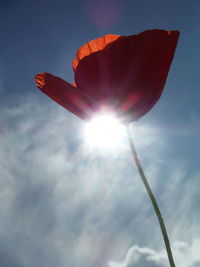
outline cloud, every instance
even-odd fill
[[[167,256],[165,250],[157,251],[147,248],[143,248],[136,245],[128,249],[125,259],[121,262],[116,262],[112,261],[108,262],[108,267],[135,267],[133,266],[142,267],[148,266],[153,267],[165,267],[169,266]],[[184,242],[176,241],[172,247],[172,250],[174,254],[174,259],[177,266],[186,267],[195,267],[200,264],[200,256],[199,252],[200,248],[200,239],[195,239],[191,244]]]
[[[0,158],[0,211],[1,215],[0,228],[0,237],[1,241],[0,248],[4,255],[8,255],[4,261],[12,260],[22,266],[31,267],[36,265],[53,266],[65,266],[66,262],[74,266],[92,266],[96,263],[99,267],[105,263],[114,245],[116,232],[132,215],[127,214],[128,206],[120,200],[127,194],[120,192],[121,176],[126,180],[121,171],[127,163],[120,162],[116,167],[116,155],[112,161],[109,155],[95,155],[85,147],[82,138],[83,122],[68,113],[53,103],[49,104],[35,95],[28,94],[15,99],[10,100],[9,105],[1,105],[0,132],[0,141],[1,145]],[[118,207],[123,211],[118,216]]]
[[[159,267],[157,266],[163,267],[168,266],[165,264],[166,260],[165,254],[161,253],[157,253],[157,252],[148,248],[142,248],[136,245],[136,246],[131,247],[128,251],[126,256],[123,262],[119,263],[113,262],[112,261],[108,263],[108,266],[111,267],[133,267],[135,266],[140,267],[144,267],[147,265],[153,267]],[[164,264],[163,262],[164,260]]]
[[[28,94],[14,99],[9,99],[9,103],[5,101],[0,108],[0,212],[1,216],[0,225],[0,256],[0,265],[10,265],[19,267],[46,266],[68,266],[79,267],[106,266],[108,259],[123,259],[128,247],[133,243],[141,245],[130,249],[125,261],[109,263],[114,265],[135,261],[142,266],[144,262],[155,265],[164,255],[146,247],[158,248],[163,245],[157,222],[148,198],[134,166],[128,146],[114,155],[110,153],[101,153],[87,148],[82,137],[84,123],[48,99]],[[138,126],[135,135],[136,145],[146,173],[161,207],[172,241],[182,240],[188,244],[193,244],[195,238],[198,234],[198,173],[188,179],[187,168],[181,160],[174,160],[168,157],[170,146],[164,133],[160,136],[159,129],[141,122]]]

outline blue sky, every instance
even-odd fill
[[[160,1],[110,0],[38,1],[0,0],[0,174],[0,266],[7,267],[57,266],[62,267],[106,267],[164,267],[168,265],[160,230],[150,203],[131,158],[128,143],[124,143],[122,148],[117,151],[100,152],[95,149],[88,148],[83,137],[85,123],[56,104],[38,90],[34,83],[34,74],[46,71],[61,77],[69,82],[73,82],[73,74],[71,64],[77,49],[86,42],[108,33],[127,35],[135,34],[147,29],[160,28],[170,30],[180,30],[181,35],[164,91],[159,101],[151,111],[137,122],[131,125],[137,150],[145,171],[161,208],[171,242],[177,267],[200,267],[200,213],[199,209],[200,199],[199,187],[200,183],[199,155],[200,109],[199,102],[200,94],[199,90],[200,2],[196,0],[191,1],[179,0]]]

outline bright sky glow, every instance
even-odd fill
[[[85,131],[84,130],[86,141],[89,146],[104,149],[114,149],[119,147],[122,143],[125,138],[126,134],[125,126],[121,124],[120,123],[116,117],[112,114],[109,114],[105,113],[107,114],[102,114],[97,116],[91,120],[92,121],[86,124]]]

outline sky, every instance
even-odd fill
[[[109,33],[124,35],[136,34],[147,29],[179,30],[181,35],[162,96],[152,110],[138,121],[131,124],[131,129],[140,160],[157,199],[167,227],[176,266],[187,267],[200,267],[200,212],[199,208],[200,200],[199,136],[200,128],[199,84],[200,38],[200,1],[173,0],[76,0],[72,1],[56,0],[25,1],[0,0],[0,267],[7,267],[128,267],[164,267],[169,266],[159,226],[148,197],[133,162],[127,140],[126,139],[116,151],[96,149],[88,146],[83,134],[85,123],[53,101],[36,88],[34,81],[34,75],[41,72],[48,72],[58,76],[69,82],[73,82],[73,74],[71,63],[78,48],[88,41]]]

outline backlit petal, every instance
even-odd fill
[[[162,92],[173,57],[178,40],[179,32],[177,31],[149,30],[136,35],[120,37],[102,50],[91,54],[81,60],[75,72],[75,80],[78,88],[101,104],[110,105],[114,107],[121,115],[126,117],[126,120],[136,120],[142,116],[152,108],[159,98]]]
[[[94,100],[87,96],[78,90],[78,88],[74,87],[70,84],[58,77],[52,75],[48,73],[40,73],[42,74],[37,74],[35,77],[36,84],[41,91],[42,91],[59,104],[74,114],[82,119],[86,120],[90,119],[90,118],[97,107],[97,105]]]
[[[79,49],[76,54],[76,58],[74,59],[72,63],[74,71],[75,71],[80,61],[81,60],[85,57],[91,54],[101,50],[105,48],[108,45],[119,38],[121,36],[119,35],[109,34],[107,35],[106,35],[97,39],[91,41],[87,43],[81,47]]]

